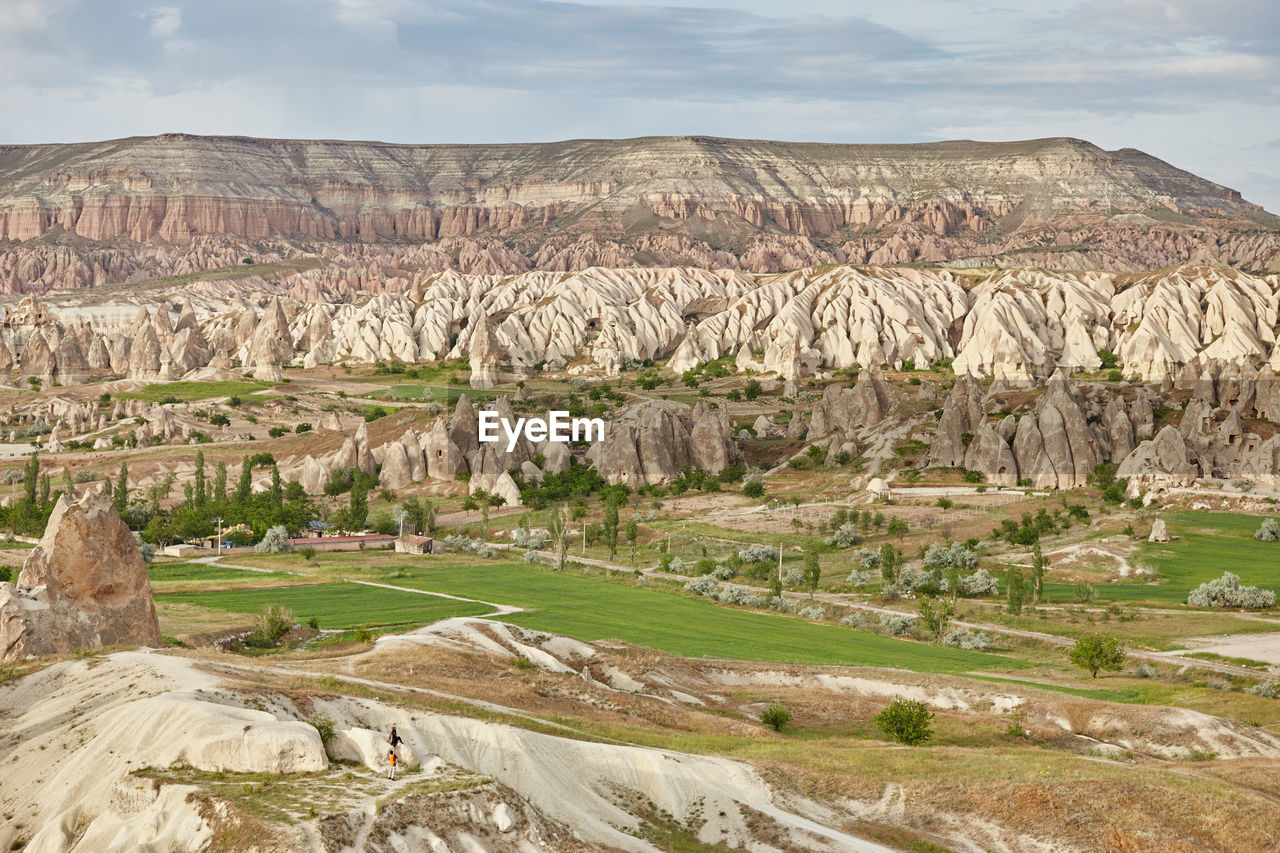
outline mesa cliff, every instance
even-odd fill
[[[259,262],[319,253],[328,245],[346,243],[398,246],[386,262],[411,269],[482,274],[679,265],[771,272],[825,263],[981,263],[1134,270],[1209,259],[1259,271],[1274,268],[1280,255],[1280,221],[1232,191],[1131,148],[1108,152],[1081,140],[1061,138],[1001,143],[959,141],[910,145],[845,145],[674,137],[505,145],[394,145],[386,143],[272,140],[168,134],[96,143],[0,147],[0,239],[19,244],[0,252],[0,288],[10,293],[95,285],[227,266],[247,257]]]

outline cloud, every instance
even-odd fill
[[[122,0],[7,0],[0,36],[0,142],[90,139],[174,130],[252,135],[380,139],[409,142],[513,141],[683,133],[833,141],[923,141],[957,135],[1000,139],[1073,134],[1109,147],[1132,146],[1241,189],[1246,196],[1280,211],[1280,192],[1265,177],[1280,171],[1268,158],[1280,120],[1280,14],[1272,0],[1025,0],[923,0],[894,4],[832,0],[465,0]]]

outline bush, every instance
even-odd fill
[[[288,530],[282,525],[277,525],[270,528],[263,537],[255,546],[255,553],[285,553],[293,551],[293,547],[289,540]]]
[[[756,499],[764,497],[765,492],[765,488],[762,482],[752,481],[744,484],[742,488],[742,494],[747,497]]]
[[[943,639],[943,645],[966,650],[984,650],[990,647],[991,642],[989,636],[984,632],[973,632],[965,628],[957,626],[947,631]]]
[[[781,732],[791,718],[790,712],[781,705],[775,704],[769,707],[761,716],[761,722],[773,729],[777,732]]]
[[[866,570],[853,570],[848,577],[848,583],[860,592],[880,579],[878,573]]]
[[[333,720],[318,714],[309,718],[307,722],[315,728],[321,737],[322,743],[327,744],[333,737],[335,733],[335,726]]]
[[[796,604],[792,601],[784,596],[773,596],[768,603],[771,610],[782,613],[791,614],[796,612],[797,608]]]
[[[694,578],[684,585],[684,589],[696,595],[710,597],[715,597],[719,589],[719,583],[712,573]]]
[[[960,543],[945,545],[938,543],[933,543],[925,553],[922,559],[922,564],[926,569],[944,571],[951,569],[958,571],[970,571],[977,566],[977,557],[971,550]]]
[[[875,724],[888,736],[898,742],[909,745],[919,745],[927,742],[932,736],[931,720],[933,715],[922,701],[895,698],[892,703],[874,717]]]
[[[822,620],[826,618],[826,613],[825,608],[818,606],[809,606],[799,610],[798,615],[803,618],[815,620]]]
[[[988,573],[986,569],[980,569],[972,574],[958,578],[957,585],[957,591],[960,595],[968,597],[978,597],[995,596],[999,594],[999,585],[997,579]]]
[[[1259,528],[1253,535],[1256,540],[1264,542],[1273,542],[1280,541],[1280,524],[1274,519],[1269,518],[1263,520]]]
[[[747,607],[762,607],[766,605],[766,599],[745,586],[730,584],[726,584],[716,595],[717,600],[724,603]]]
[[[840,619],[840,624],[850,627],[857,628],[864,626],[867,620],[865,615],[857,611],[852,611]]]
[[[317,548],[310,546],[305,546],[296,550],[297,552],[305,561],[309,562],[314,560],[317,554]]]
[[[1138,678],[1149,679],[1158,678],[1159,672],[1155,667],[1144,662],[1139,664],[1134,671],[1134,676]]]
[[[527,528],[518,528],[515,533],[513,541],[516,546],[522,549],[526,549],[541,550],[547,548],[549,534],[542,530],[532,531]]]
[[[1191,606],[1210,607],[1228,607],[1250,609],[1260,609],[1269,608],[1275,605],[1276,595],[1274,591],[1252,586],[1241,586],[1239,576],[1226,571],[1222,577],[1201,585],[1189,593],[1187,601]]]
[[[893,636],[900,636],[906,634],[914,627],[916,619],[912,616],[906,615],[902,615],[880,614],[880,623],[887,633]]]
[[[832,536],[825,539],[823,543],[829,547],[846,548],[860,544],[862,539],[854,522],[845,522],[839,526]]]
[[[734,569],[726,565],[718,566],[710,573],[710,576],[718,580],[728,580],[734,577],[735,573]]]
[[[772,546],[753,544],[747,548],[739,551],[738,554],[739,559],[744,563],[776,562],[780,556],[777,548]]]
[[[1267,682],[1262,682],[1245,689],[1245,692],[1251,695],[1272,699],[1280,698],[1280,683],[1269,681]]]
[[[1079,638],[1069,653],[1071,663],[1090,672],[1095,679],[1100,671],[1120,671],[1124,660],[1124,649],[1116,638],[1103,634],[1091,634]]]
[[[279,604],[267,604],[256,619],[255,633],[266,645],[275,646],[280,640],[295,624],[294,616],[289,609]]]
[[[459,534],[450,534],[444,538],[444,544],[448,549],[469,552],[485,558],[494,558],[498,553],[492,546],[480,539],[475,539]]]

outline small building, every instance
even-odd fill
[[[185,557],[190,556],[196,553],[197,549],[195,545],[183,543],[164,546],[161,553],[166,556],[179,557]]]
[[[346,536],[331,536],[301,537],[288,540],[295,549],[307,547],[313,548],[318,552],[343,551],[351,551],[371,549],[383,549],[392,547],[395,542],[395,536],[377,533]]]
[[[396,540],[395,551],[401,553],[421,555],[435,553],[435,540],[431,537],[416,535],[405,535]]]

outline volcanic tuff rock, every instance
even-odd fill
[[[147,570],[131,532],[120,519],[110,499],[91,491],[75,504],[60,496],[41,540],[28,556],[16,585],[0,583],[0,662],[8,662],[34,655],[48,655],[124,643],[160,646],[162,642]]]
[[[0,240],[25,241],[63,233],[66,245],[33,245],[0,254],[0,288],[15,292],[100,284],[141,274],[168,275],[312,251],[349,242],[428,242],[415,250],[418,268],[484,274],[672,264],[778,271],[825,263],[912,263],[1032,251],[1033,264],[1134,269],[1209,258],[1264,269],[1280,252],[1275,219],[1231,191],[1131,149],[1108,152],[1080,140],[1059,138],[1004,143],[948,142],[913,145],[834,145],[686,137],[570,141],[527,145],[421,146],[358,142],[272,140],[170,134],[97,143],[0,147]]]

